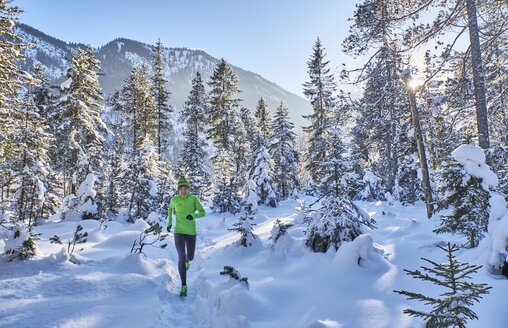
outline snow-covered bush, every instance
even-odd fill
[[[31,233],[26,225],[20,222],[14,224],[8,232],[5,246],[4,251],[6,256],[7,255],[10,261],[11,261],[17,258],[24,260],[31,258],[36,256],[39,252],[36,242],[39,239],[37,235]]]
[[[222,275],[230,277],[230,280],[234,280],[238,281],[238,283],[248,289],[249,289],[248,278],[246,277],[242,277],[238,271],[238,270],[231,266],[224,266],[223,272],[222,270],[219,275]]]
[[[74,254],[77,244],[82,244],[87,242],[88,232],[83,232],[83,228],[81,225],[77,225],[77,226],[72,239],[68,240],[66,252],[69,260],[73,263],[78,264],[80,263],[78,259]],[[55,235],[50,238],[51,243],[57,244],[64,245],[59,236]]]
[[[287,234],[287,230],[291,227],[293,226],[293,224],[285,223],[281,222],[278,218],[275,222],[273,227],[271,231],[271,235],[270,239],[272,239],[274,244],[276,244],[279,239],[283,236]]]
[[[374,223],[371,219],[364,216],[353,202],[346,197],[343,198],[331,196],[326,196],[321,201],[317,216],[310,224],[306,232],[306,245],[316,252],[326,252],[329,248],[334,247],[336,251],[343,241],[351,241],[363,233],[364,227],[372,227]]]
[[[441,175],[441,191],[444,195],[444,198],[438,202],[438,210],[450,208],[452,209],[451,213],[441,217],[441,226],[434,230],[437,233],[445,233],[447,232],[464,234],[468,239],[468,243],[470,247],[476,247],[487,231],[490,212],[490,198],[498,184],[498,179],[485,162],[485,155],[482,149],[473,145],[462,145],[452,152],[453,161],[446,166]]]
[[[256,225],[250,222],[254,219],[252,213],[247,209],[243,216],[240,217],[238,222],[234,224],[234,228],[227,229],[230,231],[234,231],[240,233],[241,236],[239,242],[240,245],[246,247],[251,246],[256,238],[255,234],[254,236],[252,225]]]

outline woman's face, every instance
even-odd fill
[[[183,186],[179,188],[179,194],[182,196],[184,196],[188,194],[189,190],[189,188],[184,186]]]

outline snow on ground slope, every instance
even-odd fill
[[[438,217],[427,221],[424,206],[391,206],[382,202],[360,204],[377,222],[377,227],[351,243],[344,243],[337,252],[311,253],[305,246],[304,225],[298,222],[297,202],[289,199],[274,209],[261,206],[255,218],[254,231],[258,238],[251,248],[237,246],[238,235],[227,230],[238,218],[229,214],[209,214],[198,222],[198,251],[189,271],[189,296],[183,300],[178,296],[180,284],[176,268],[177,256],[171,234],[167,249],[145,248],[146,256],[129,254],[133,242],[147,226],[142,220],[132,224],[109,222],[105,229],[95,221],[69,222],[49,222],[35,229],[42,236],[39,245],[42,254],[38,259],[25,262],[0,262],[0,327],[267,327],[420,327],[422,322],[402,314],[404,308],[426,309],[425,305],[407,300],[392,291],[401,289],[435,295],[444,292],[436,286],[410,278],[402,269],[416,269],[425,264],[420,258],[424,257],[441,263],[446,257],[435,245],[459,241],[459,236],[435,235],[432,231],[438,223]],[[468,327],[508,327],[508,319],[503,313],[508,303],[503,293],[507,281],[482,270],[474,276],[474,281],[487,283],[494,288],[473,309],[481,320],[469,322]],[[91,235],[78,254],[80,265],[68,262],[59,245],[49,244],[49,238],[56,234],[64,241],[72,236],[78,223]],[[269,238],[275,219],[295,224],[275,246]],[[243,277],[248,277],[249,288],[219,274],[227,264],[235,267]],[[478,263],[480,256],[475,249],[459,251],[459,260]],[[0,240],[0,253],[4,245]]]

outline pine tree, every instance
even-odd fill
[[[16,112],[22,101],[19,96],[20,88],[32,80],[29,75],[18,66],[18,63],[24,60],[24,56],[22,50],[28,47],[28,45],[21,43],[19,38],[14,29],[15,24],[18,20],[18,16],[22,12],[19,7],[10,5],[12,1],[6,0],[0,0],[0,50],[0,91],[0,186],[1,190],[0,199],[0,215],[11,205],[7,202],[10,196],[13,181],[12,162],[21,150],[13,141],[17,137],[20,135],[20,131],[13,128],[19,126],[15,120]]]
[[[15,194],[15,221],[20,221],[26,224],[30,233],[38,219],[45,218],[54,213],[58,204],[58,195],[54,192],[55,174],[50,165],[49,150],[53,143],[53,137],[49,129],[42,104],[36,104],[36,94],[37,86],[30,86],[24,96],[22,109],[17,112],[17,120],[20,133],[19,137],[12,140],[19,146],[21,151],[14,161],[14,183],[17,187]],[[39,77],[40,72],[36,72],[34,76]]]
[[[235,188],[237,187],[233,176],[230,160],[231,156],[227,151],[220,151],[214,159],[213,165],[215,170],[214,191],[215,189],[213,200],[213,208],[220,213],[229,212],[234,214],[240,212],[240,199]]]
[[[235,98],[240,91],[238,87],[238,83],[237,78],[229,64],[222,58],[217,65],[212,75],[208,84],[211,89],[209,93],[209,99],[210,109],[208,117],[210,125],[208,132],[209,139],[212,140],[219,151],[231,151],[233,147],[233,140],[235,133],[235,127],[233,123],[233,118],[238,108],[240,99]]]
[[[369,218],[364,218],[354,203],[348,197],[336,197],[331,194],[323,197],[320,201],[320,207],[317,211],[316,215],[309,214],[309,217],[313,218],[306,232],[306,245],[315,252],[326,252],[333,247],[336,251],[343,241],[352,241],[364,232],[364,227],[373,227],[374,222]]]
[[[249,162],[252,151],[249,144],[249,140],[246,129],[239,115],[234,115],[233,122],[236,127],[233,146],[233,156],[232,160],[234,168],[233,172],[233,176],[238,190],[242,188],[245,183],[249,166]]]
[[[395,292],[406,296],[410,300],[418,300],[432,306],[432,311],[426,311],[407,309],[403,312],[413,316],[423,318],[426,322],[426,327],[458,327],[465,328],[468,320],[477,320],[478,318],[475,312],[470,309],[473,304],[479,302],[483,295],[488,294],[491,288],[486,284],[475,284],[464,280],[471,279],[470,275],[477,272],[482,266],[473,265],[466,263],[462,263],[457,260],[454,254],[459,248],[455,245],[448,243],[446,248],[438,245],[438,247],[448,254],[446,263],[440,264],[424,258],[421,258],[433,266],[431,267],[421,267],[424,271],[416,270],[412,271],[405,269],[403,270],[412,277],[425,281],[429,281],[448,290],[439,296],[442,296],[439,298],[434,297],[412,292],[395,290]]]
[[[447,232],[464,234],[468,239],[469,247],[476,247],[485,234],[487,230],[490,208],[489,201],[490,193],[482,188],[482,179],[470,176],[463,168],[460,164],[452,162],[443,168],[441,179],[442,186],[440,192],[445,196],[437,204],[437,210],[441,210],[452,207],[452,213],[441,216],[441,226],[433,231],[437,233],[445,233]]]
[[[98,79],[98,73],[100,69],[99,62],[94,56],[92,48],[88,46],[86,50],[79,49],[71,59],[71,66],[67,72],[67,80],[63,85],[60,100],[56,105],[57,113],[57,136],[59,167],[63,170],[64,180],[64,194],[75,194],[77,187],[89,173],[98,174],[103,166],[103,158],[105,138],[101,135],[108,131],[100,116],[103,109],[102,101],[103,101],[101,88]]]
[[[251,166],[254,160],[254,151],[261,146],[261,141],[260,132],[255,122],[255,118],[247,107],[242,107],[240,110],[240,119],[245,129],[248,146],[249,151],[247,155],[246,154],[248,166]]]
[[[310,120],[310,126],[305,127],[304,131],[309,134],[307,157],[306,159],[307,165],[307,169],[310,173],[310,175],[315,182],[320,181],[318,164],[325,158],[325,141],[328,136],[327,131],[329,122],[336,105],[336,100],[333,94],[336,92],[336,85],[333,76],[328,68],[329,62],[325,60],[325,50],[318,37],[313,47],[313,53],[308,63],[308,73],[311,81],[304,83],[304,95],[309,98],[313,109],[313,114],[303,117]]]
[[[157,112],[154,104],[154,100],[151,91],[151,85],[148,75],[148,67],[144,65],[138,69],[134,68],[130,79],[130,83],[127,87],[129,91],[128,106],[128,113],[130,114],[133,137],[133,153],[134,157],[130,164],[130,170],[131,174],[130,181],[131,199],[129,203],[128,221],[133,222],[137,219],[148,219],[151,213],[159,210],[157,180],[160,174],[159,167],[159,156],[156,149],[157,131]]]
[[[255,115],[254,115],[257,120],[257,126],[260,132],[261,142],[264,147],[269,147],[269,141],[272,134],[271,125],[271,118],[270,114],[266,100],[262,97],[258,102],[256,109]]]
[[[154,58],[153,69],[154,73],[152,77],[153,93],[153,97],[157,114],[157,153],[161,159],[166,159],[165,152],[167,151],[169,144],[169,133],[172,129],[170,121],[170,116],[172,110],[168,103],[170,92],[166,90],[166,85],[167,81],[164,77],[165,64],[164,57],[164,48],[160,40],[158,41],[153,49],[153,60]]]
[[[188,99],[181,113],[181,121],[186,123],[186,127],[183,133],[185,140],[178,167],[181,169],[183,174],[191,181],[193,192],[201,199],[209,199],[211,195],[210,182],[210,173],[211,169],[208,162],[207,144],[205,138],[206,114],[208,112],[207,97],[204,85],[199,72],[198,72],[192,82],[192,88]]]
[[[464,234],[468,239],[469,247],[476,247],[486,233],[489,222],[490,210],[490,192],[497,187],[498,181],[497,177],[485,163],[485,155],[482,149],[476,146],[470,145],[462,145],[452,152],[453,160],[443,170],[440,183],[443,197],[438,203],[437,209],[440,210],[451,208],[451,214],[446,214],[441,216],[441,223],[440,227],[433,231],[437,233],[443,233],[448,232]]]
[[[259,204],[263,204],[270,207],[277,207],[277,196],[273,186],[273,182],[272,177],[273,174],[272,169],[273,165],[271,157],[265,147],[261,146],[258,150],[257,156],[253,166],[250,170],[248,179],[253,181],[256,185],[256,193],[259,198]]]
[[[235,147],[236,128],[238,113],[239,99],[235,98],[240,91],[237,84],[237,78],[229,64],[222,58],[217,65],[212,75],[208,84],[211,89],[209,93],[209,102],[210,106],[208,116],[210,127],[208,131],[208,138],[212,140],[217,150],[212,159],[216,184],[214,203],[214,208],[216,208],[221,212],[229,211],[234,213],[238,212],[239,208],[237,191],[238,187],[237,177],[233,174],[233,170],[232,166],[236,164],[233,154]]]
[[[260,203],[259,198],[257,191],[258,188],[256,184],[253,180],[247,180],[244,186],[242,191],[243,195],[243,199],[242,201],[244,210],[244,214],[240,217],[238,222],[234,224],[234,228],[227,230],[239,232],[241,236],[239,243],[245,247],[251,246],[256,238],[255,234],[254,236],[252,225],[256,225],[250,222],[254,220],[254,215],[257,211],[258,204]]]
[[[298,174],[298,166],[299,156],[295,148],[296,135],[293,131],[295,125],[289,121],[289,109],[281,102],[279,106],[276,110],[271,129],[273,133],[271,139],[271,143],[270,153],[274,163],[273,172],[273,176],[278,178],[274,181],[278,194],[281,199],[285,199],[289,197],[293,190],[297,189],[300,185]]]

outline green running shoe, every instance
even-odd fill
[[[187,285],[182,285],[180,293],[180,297],[186,297],[187,295]]]
[[[186,270],[189,270],[190,266],[190,262],[188,261],[186,261],[185,264]]]

